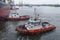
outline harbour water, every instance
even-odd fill
[[[39,35],[32,35],[32,36],[28,36],[28,35],[27,36],[18,35],[17,31],[14,30],[18,27],[19,25],[26,23],[27,21],[6,21],[6,22],[5,21],[2,21],[0,23],[1,26],[0,26],[0,28],[2,28],[2,29],[0,30],[0,40],[60,40],[60,7],[48,7],[48,6],[41,6],[41,7],[36,7],[37,9],[36,13],[40,15],[40,17],[45,18],[44,21],[48,21],[50,23],[56,26],[56,30],[50,32],[46,32],[47,33],[39,34]],[[35,7],[21,7],[18,10],[11,10],[10,13],[14,13],[15,12],[19,13],[19,15],[26,15],[27,14],[27,15],[34,16],[34,9]],[[2,27],[3,27],[3,28]]]

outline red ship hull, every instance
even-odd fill
[[[5,2],[0,2],[0,18],[3,17],[9,16],[8,15],[10,11],[10,6],[6,4],[3,3]]]

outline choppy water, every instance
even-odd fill
[[[39,7],[36,7],[37,8],[37,12],[36,10],[37,14],[40,14],[40,16],[46,18],[45,20],[46,20],[52,24],[54,24],[56,26],[56,30],[49,32],[37,35],[31,36],[26,35],[28,36],[26,36],[18,35],[17,31],[15,31],[16,27],[18,27],[18,25],[26,23],[28,21],[12,21],[0,22],[0,26],[1,24],[0,28],[3,27],[2,31],[1,29],[0,32],[0,40],[60,40],[60,7],[50,7],[43,6]],[[32,7],[20,7],[20,9],[19,10],[15,10],[21,15],[29,14],[27,15],[33,16],[34,11],[33,13],[34,10],[33,9],[34,7],[30,8]],[[16,11],[12,11],[12,9],[10,13],[14,13]],[[3,24],[3,25],[2,26],[2,24]]]

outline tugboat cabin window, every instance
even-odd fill
[[[29,22],[27,23],[35,26],[38,26],[40,24],[37,22]]]

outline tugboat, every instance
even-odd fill
[[[31,17],[28,15],[22,15],[22,16],[18,13],[17,13],[16,9],[15,11],[14,9],[15,13],[11,13],[7,16],[3,18],[9,21],[16,21],[21,20],[22,21],[27,20]]]
[[[30,35],[37,34],[45,32],[54,30],[55,28],[56,30],[56,27],[48,22],[42,22],[40,17],[39,19],[35,14],[35,18],[34,19],[30,19],[27,24],[21,25],[17,28],[16,27],[16,31],[17,31],[22,34],[26,35]],[[36,9],[34,9],[35,11],[36,13]]]

